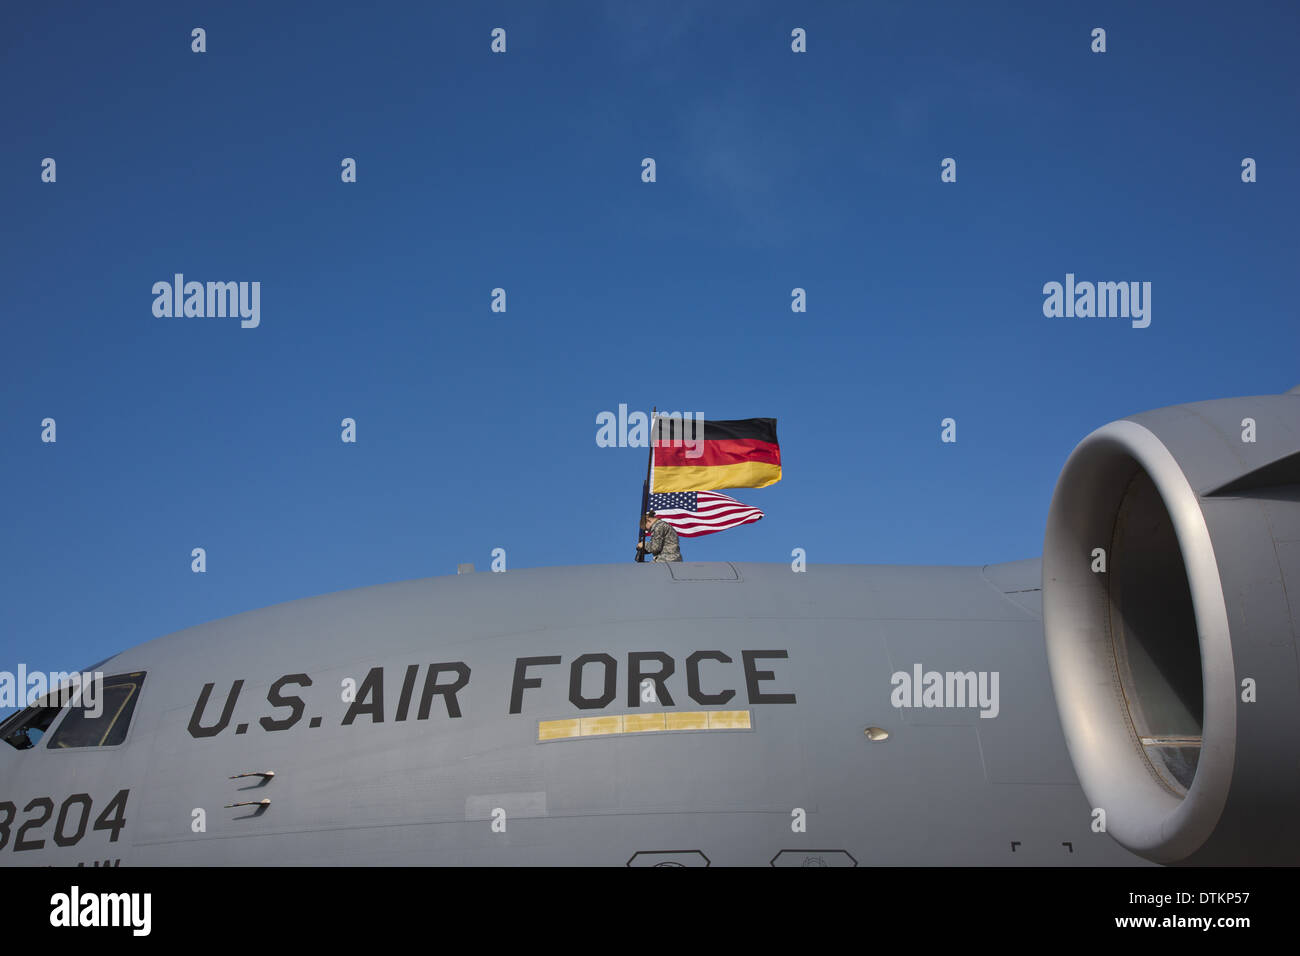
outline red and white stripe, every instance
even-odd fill
[[[760,520],[765,515],[760,509],[746,505],[726,495],[710,491],[701,491],[697,493],[697,510],[693,512],[681,509],[657,510],[656,515],[676,530],[679,536],[696,537],[718,532]]]

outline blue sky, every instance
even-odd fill
[[[187,626],[303,596],[490,565],[492,548],[505,547],[510,568],[630,561],[645,451],[596,447],[596,415],[620,405],[778,419],[786,478],[778,485],[734,494],[768,512],[762,523],[683,544],[687,559],[785,562],[801,546],[812,563],[977,564],[1038,556],[1053,483],[1072,446],[1093,428],[1131,413],[1186,401],[1284,391],[1297,383],[1297,10],[1288,4],[1026,5],[803,3],[486,4],[168,4],[7,6],[0,25],[2,328],[0,668],[71,669]],[[1082,280],[1152,282],[1152,322],[1044,318],[1042,285],[1070,272]],[[244,330],[235,319],[154,317],[152,285],[180,271],[190,280],[261,282],[261,326]],[[958,442],[940,443],[940,419],[956,418]],[[207,549],[207,573],[190,572],[191,548]],[[957,160],[957,183],[939,182],[942,158]],[[340,442],[342,418],[357,420],[357,444]],[[808,312],[791,313],[792,288],[807,289]],[[489,51],[492,28],[507,30],[507,53]],[[1242,158],[1258,161],[1258,183],[1241,182]],[[340,182],[342,158],[356,158],[357,183]],[[1091,29],[1107,29],[1107,52],[1091,53]],[[43,418],[57,420],[57,444],[40,442]],[[207,30],[207,53],[190,52],[194,26]],[[807,30],[807,54],[790,51],[793,28]],[[489,311],[493,288],[506,289],[507,312]],[[657,182],[641,182],[642,158],[656,159]],[[41,182],[43,158],[57,160],[57,182]]]

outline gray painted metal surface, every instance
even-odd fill
[[[66,863],[113,857],[125,864],[625,864],[636,854],[696,849],[715,865],[766,865],[784,851],[822,866],[849,856],[860,864],[1090,864],[1139,862],[1106,836],[1090,832],[1089,808],[1074,778],[1052,702],[1040,621],[1025,603],[1038,585],[1037,561],[986,568],[811,566],[802,574],[785,565],[684,563],[525,570],[411,581],[310,598],[198,626],[129,650],[103,665],[106,674],[143,670],[148,674],[129,739],[121,747],[57,752],[42,747],[0,754],[5,789],[22,796],[91,788],[97,802],[130,787],[126,826],[120,838],[8,856],[4,863]],[[752,729],[649,732],[538,742],[539,721],[588,715],[714,710],[749,710]],[[997,671],[998,716],[982,719],[977,708],[895,708],[890,675],[918,665],[929,671]],[[617,665],[616,698],[605,707],[582,711],[570,700],[570,668],[576,656],[607,653]],[[456,695],[461,717],[450,717],[441,694],[421,721],[417,706],[428,664],[467,664],[470,680]],[[628,699],[628,653],[667,653],[675,671],[662,682],[674,702],[642,702],[639,682]],[[272,681],[290,673],[310,676],[311,686],[286,688],[306,701],[301,720],[286,730],[264,731],[258,719],[289,714],[266,700]],[[361,680],[383,667],[383,721],[368,713],[344,726],[343,680]],[[234,681],[244,681],[226,729],[197,740],[188,727],[204,684],[214,685],[202,723],[213,726]],[[552,656],[561,662],[528,668],[542,685],[523,690],[520,713],[509,713],[517,658]],[[702,706],[688,694],[686,660],[698,650],[723,653],[698,663],[700,696],[736,692],[725,705]],[[741,655],[745,650],[787,653],[756,659],[754,669],[771,673],[751,696]],[[395,719],[403,682],[409,665],[419,669],[406,720]],[[589,665],[584,693],[595,698],[603,688],[599,665]],[[265,811],[225,804],[269,797]],[[229,776],[273,769],[271,782]],[[492,811],[504,810],[505,832],[493,832]],[[884,727],[889,739],[872,743],[867,726]],[[206,815],[206,832],[193,832],[194,810]],[[794,703],[760,702],[780,693],[795,695]],[[793,832],[799,810],[806,818],[805,832]]]
[[[1300,862],[1294,807],[1300,796],[1300,675],[1295,632],[1300,581],[1300,394],[1164,408],[1101,428],[1081,443],[1062,472],[1049,515],[1043,559],[980,567],[816,566],[682,562],[464,573],[312,597],[201,625],[132,648],[100,665],[106,675],[145,672],[128,736],[120,745],[51,749],[61,723],[29,750],[0,745],[0,864],[838,865],[907,864],[1057,865]],[[1202,761],[1185,793],[1158,768],[1163,739],[1142,731],[1120,644],[1133,639],[1160,656],[1200,655],[1204,733],[1173,742]],[[1096,563],[1095,551],[1132,541],[1154,560],[1161,540],[1174,550],[1146,592],[1141,567],[1127,565],[1123,590]],[[1188,597],[1180,598],[1170,570],[1185,569]],[[1241,439],[1246,417],[1259,424],[1258,441]],[[1151,611],[1179,599],[1168,620]]]

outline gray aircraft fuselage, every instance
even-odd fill
[[[51,820],[27,831],[24,850],[0,849],[3,864],[580,864],[615,865],[1124,864],[1144,862],[1098,831],[1077,781],[1054,706],[1042,633],[1039,561],[983,567],[807,566],[720,563],[636,564],[479,573],[377,586],[301,600],[208,623],[138,646],[98,666],[105,675],[145,672],[128,737],[118,746],[64,750],[0,747],[0,797],[16,805],[12,830],[44,810],[22,810],[33,798],[50,798]],[[62,847],[53,838],[63,802],[74,792],[89,796],[91,822],[122,789],[128,792],[116,842],[106,826]],[[83,811],[74,801],[59,831],[66,843]],[[931,672],[946,677],[944,687],[904,686]]]
[[[1287,393],[1170,406],[1107,424],[1084,438],[1066,461],[1048,510],[1043,559],[980,567],[931,567],[662,563],[517,570],[396,583],[304,599],[205,624],[138,646],[102,663],[104,709],[36,702],[0,724],[0,864],[757,865],[1300,863],[1300,602],[1300,386]]]

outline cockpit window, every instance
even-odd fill
[[[66,749],[120,745],[125,739],[146,672],[134,672],[104,678],[98,701],[90,708],[76,701],[47,744],[49,749]]]
[[[68,698],[62,691],[55,691],[0,723],[0,739],[16,749],[25,750],[35,746],[54,722]]]

